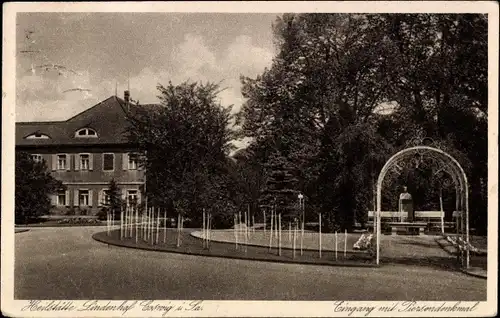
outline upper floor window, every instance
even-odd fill
[[[40,133],[41,132],[36,132],[34,133],[29,135],[24,138],[27,139],[50,139],[50,137],[48,135]]]
[[[80,154],[80,169],[83,170],[89,170],[89,166],[90,158],[89,154]]]
[[[94,129],[90,128],[84,128],[77,130],[75,134],[75,137],[97,137],[97,133]]]
[[[104,153],[103,156],[103,170],[106,171],[113,171],[114,169],[114,154],[110,153]]]
[[[38,154],[32,154],[31,156],[33,161],[38,162],[42,162],[43,160],[43,159],[42,155]]]
[[[129,153],[128,156],[128,169],[131,170],[137,170],[138,162],[138,155],[135,153]]]
[[[62,155],[57,155],[57,170],[66,170],[67,168],[67,155],[65,154],[60,154]]]

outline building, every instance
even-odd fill
[[[145,174],[138,161],[137,147],[128,142],[126,132],[128,122],[126,118],[126,110],[150,105],[137,106],[129,103],[130,93],[125,90],[124,99],[113,96],[82,112],[65,121],[39,122],[22,122],[16,123],[16,151],[23,151],[29,153],[36,160],[44,160],[53,177],[62,181],[66,188],[52,197],[53,209],[51,213],[61,214],[92,215],[96,214],[109,198],[107,194],[107,188],[111,179],[116,181],[122,193],[122,198],[130,202],[135,201],[141,203],[141,191],[145,182]]]

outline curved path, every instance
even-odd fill
[[[274,263],[205,257],[147,251],[108,246],[92,239],[92,234],[106,230],[101,227],[81,227],[77,228],[34,228],[27,232],[15,236],[15,299],[162,299],[267,300],[330,300],[337,299],[360,300],[486,300],[486,280],[468,276],[458,272],[446,271],[431,267],[400,265],[387,265],[380,268],[353,268]]]

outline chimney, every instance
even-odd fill
[[[127,101],[127,104],[130,100],[130,92],[129,90],[125,90],[124,93],[124,99],[126,103]]]

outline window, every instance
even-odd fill
[[[97,133],[94,129],[90,128],[83,128],[76,131],[75,136],[76,137],[97,137]]]
[[[89,170],[89,166],[90,158],[89,154],[80,154],[80,169],[83,170]]]
[[[32,154],[31,156],[33,161],[38,162],[42,162],[43,160],[43,159],[42,155],[38,154]]]
[[[104,153],[103,156],[103,170],[106,171],[113,171],[114,169],[114,154],[108,153]]]
[[[138,160],[138,155],[134,153],[129,153],[128,158],[128,169],[131,170],[137,170]]]
[[[78,196],[79,202],[79,206],[89,206],[89,190],[79,190],[79,198]]]
[[[127,190],[127,204],[130,205],[134,205],[138,203],[138,190]]]
[[[65,206],[67,202],[66,193],[67,192],[63,190],[59,190],[57,196],[57,205],[60,206]]]
[[[105,205],[110,205],[110,201],[111,201],[110,197],[110,193],[109,189],[103,189],[102,192],[102,204]]]
[[[67,167],[67,157],[64,153],[63,155],[57,155],[57,170],[65,170]]]
[[[27,139],[50,139],[50,137],[48,135],[40,133],[41,132],[36,132],[34,133],[29,135],[24,138]]]

